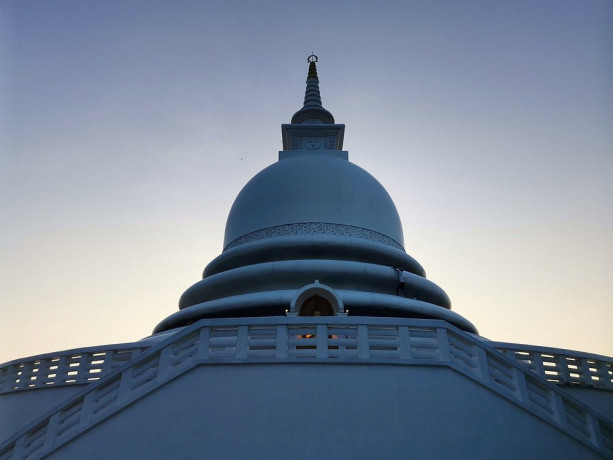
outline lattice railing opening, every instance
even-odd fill
[[[92,347],[76,350],[38,356],[21,361],[10,362],[0,368],[0,394],[15,391],[28,390],[54,386],[77,384],[87,384],[99,380],[105,373],[122,365],[149,347],[130,345],[109,345],[102,347]]]
[[[550,382],[560,385],[572,385],[613,390],[613,361],[609,358],[578,352],[541,347],[492,342],[493,346],[502,353],[528,368],[535,373],[545,378]]]

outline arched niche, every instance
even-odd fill
[[[304,301],[298,310],[298,316],[335,316],[335,312],[334,309],[329,301],[323,297],[317,294],[311,296],[304,300]]]
[[[342,301],[333,289],[320,283],[317,279],[313,284],[306,285],[297,292],[291,302],[290,309],[287,316],[346,316],[346,314]]]

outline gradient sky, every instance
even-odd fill
[[[374,175],[389,191],[403,220],[406,250],[424,266],[430,279],[447,291],[456,311],[470,320],[490,339],[613,354],[613,182],[613,2],[607,1],[291,1],[44,1],[10,0],[0,3],[0,220],[1,294],[0,361],[68,348],[134,341],[148,335],[157,323],[175,311],[180,294],[200,278],[204,266],[221,252],[226,217],[236,195],[251,177],[276,159],[281,146],[281,128],[302,105],[309,52],[318,54],[323,105],[346,127],[345,146],[351,160]]]

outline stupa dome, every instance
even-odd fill
[[[349,161],[348,152],[343,150],[344,125],[335,123],[331,114],[322,107],[315,61],[317,57],[311,54],[304,105],[292,118],[291,123],[282,125],[283,150],[279,152],[278,161],[264,169],[250,180],[237,196],[227,219],[223,252],[205,267],[202,279],[186,290],[179,301],[180,311],[168,317],[155,328],[158,332],[182,326],[202,318],[300,315],[328,302],[323,310],[334,315],[383,316],[444,319],[466,331],[477,332],[469,321],[450,310],[451,302],[444,290],[426,278],[422,266],[405,251],[401,221],[392,199],[383,186],[367,172]],[[303,311],[302,306],[309,298],[314,303]]]
[[[367,239],[399,248],[403,248],[403,235],[401,222],[393,201],[383,186],[365,170],[329,151],[301,151],[266,168],[249,181],[239,194],[232,207],[226,224],[224,248],[233,247],[240,244],[271,237],[300,233],[336,234]]]
[[[393,201],[383,186],[367,172],[349,161],[348,151],[343,150],[344,125],[335,123],[332,115],[322,107],[316,68],[317,57],[311,54],[303,107],[292,117],[291,123],[281,125],[283,150],[279,151],[278,161],[264,169],[250,180],[237,196],[227,219],[223,252],[205,267],[202,278],[183,293],[179,302],[179,311],[163,320],[155,329],[159,332],[186,325],[203,318],[285,316],[317,311],[339,315],[366,316],[443,319],[466,331],[478,332],[469,321],[452,311],[449,297],[439,286],[427,279],[422,266],[405,251],[401,221]]]

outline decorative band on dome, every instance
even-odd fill
[[[275,226],[262,229],[249,233],[238,238],[229,243],[222,251],[225,251],[241,245],[255,241],[271,238],[285,236],[310,234],[344,236],[364,239],[384,244],[393,247],[397,249],[404,250],[403,246],[393,239],[376,231],[370,230],[364,228],[340,224],[316,222],[307,222],[305,223],[298,223]]]

